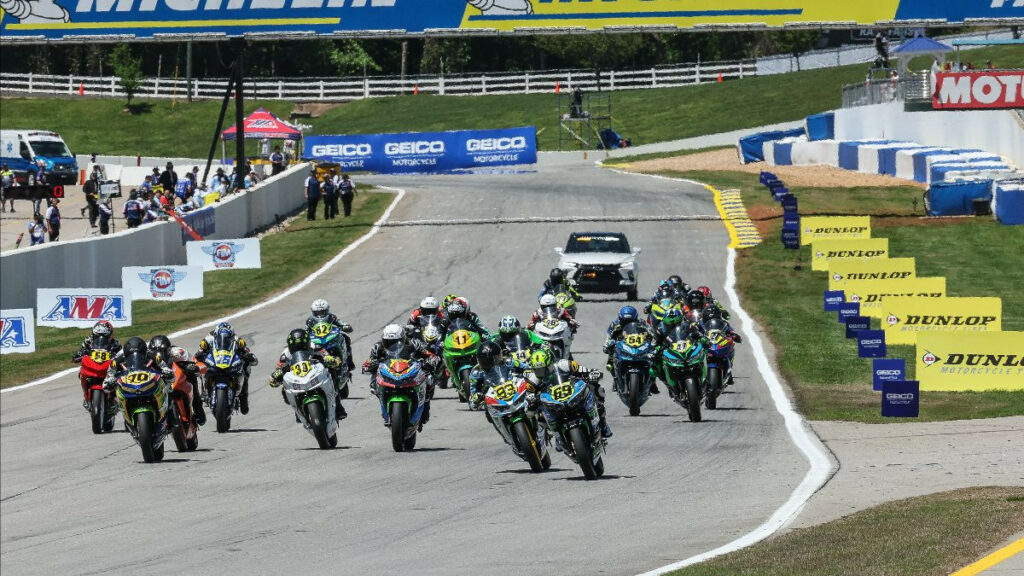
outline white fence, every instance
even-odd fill
[[[335,80],[287,78],[269,79],[246,79],[244,86],[247,98],[277,100],[338,102],[419,92],[443,95],[460,95],[550,93],[556,89],[569,90],[578,87],[584,90],[620,90],[671,87],[717,81],[720,75],[722,79],[737,79],[756,75],[756,61],[695,63],[628,71],[575,70],[473,75],[436,75],[408,76],[404,79],[393,77],[340,78]],[[12,73],[0,73],[0,92],[55,95],[125,97],[116,77],[61,76]],[[183,78],[148,78],[143,80],[136,97],[186,99],[189,88]],[[191,91],[193,99],[218,99],[223,97],[228,79],[192,79]]]

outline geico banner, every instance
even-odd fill
[[[383,173],[442,172],[475,167],[532,164],[536,162],[536,131],[533,126],[507,129],[489,130],[355,135],[314,136],[305,138],[304,158],[336,163],[346,170],[362,170]]]
[[[861,314],[875,318],[884,318],[883,305],[887,297],[905,297],[938,298],[946,296],[946,279],[942,277],[916,277],[904,279],[848,281],[844,289],[845,297],[848,302],[856,302],[860,304]]]
[[[828,270],[829,274],[828,285],[830,290],[844,290],[846,281],[903,279],[915,277],[915,258],[876,258],[868,260],[833,260],[829,262]]]
[[[970,333],[956,332],[923,332],[918,335],[916,350],[916,379],[920,382],[921,390],[942,391],[1024,390],[1024,332],[1007,332]]]
[[[0,353],[4,354],[11,353],[30,353],[35,351],[36,347],[34,330],[35,324],[35,318],[33,309],[9,309],[0,311]]]
[[[188,266],[199,266],[205,271],[248,268],[255,269],[261,268],[261,251],[259,238],[238,239],[192,241],[186,244],[187,262]]]
[[[860,260],[884,258],[888,258],[888,238],[870,238],[855,240],[816,240],[812,245],[812,270],[819,271],[828,271],[830,262],[836,260]]]
[[[886,334],[886,341],[891,344],[916,344],[919,333],[933,331],[982,332],[1001,331],[1002,309],[1001,299],[996,297],[947,297],[931,298],[909,297],[886,297],[883,301],[882,308],[883,316],[881,324]]]
[[[812,244],[815,240],[838,239],[866,239],[871,237],[870,216],[806,216],[801,218],[801,245]]]
[[[753,24],[777,27],[789,23],[865,25],[937,18],[954,24],[968,18],[992,19],[1021,18],[1022,3],[1018,0],[861,0],[857,2],[836,2],[832,0],[646,0],[559,0],[338,0],[4,0],[0,39],[49,40],[80,37],[96,42],[127,36],[143,39],[204,35],[240,36],[274,38],[274,32],[324,36],[335,33],[424,34],[458,30],[507,31],[536,29],[673,28]]]
[[[78,289],[37,289],[37,325],[64,328],[70,327],[89,328],[100,320],[106,320],[116,327],[126,327],[131,325],[131,295],[126,289]]]
[[[133,300],[185,300],[202,298],[204,294],[203,273],[203,268],[199,266],[154,266],[150,267],[122,267],[122,287],[130,292]]]
[[[942,72],[936,74],[936,86],[933,93],[933,108],[940,109],[1020,108],[1024,108],[1024,71],[1018,70],[1002,71],[985,70],[958,73]]]

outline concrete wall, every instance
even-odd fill
[[[72,240],[18,249],[0,254],[0,308],[35,308],[37,288],[120,288],[121,267],[186,263],[186,254],[181,238],[181,227],[173,221],[151,223],[132,230],[125,230],[106,236]],[[245,237],[256,230],[273,224],[278,217],[294,212],[304,205],[302,188],[309,169],[308,165],[298,165],[247,192],[234,195],[215,205],[216,232],[208,237],[212,239]]]
[[[924,145],[955,148],[975,148],[1001,156],[1018,167],[1024,167],[1024,127],[1013,111],[1001,110],[905,112],[902,103],[891,103],[836,110],[835,139],[842,141],[873,139],[885,139],[906,141]]]

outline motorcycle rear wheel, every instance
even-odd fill
[[[102,390],[92,390],[90,400],[90,413],[92,430],[94,434],[101,434],[104,430],[107,419],[106,409],[107,411],[106,400]]]
[[[327,432],[327,426],[323,404],[318,401],[313,401],[305,406],[309,423],[314,436],[318,444],[321,449],[327,449],[331,447]]]
[[[232,407],[228,400],[228,392],[226,388],[218,388],[215,393],[215,401],[214,399],[215,410],[214,410],[217,423],[217,433],[226,433],[230,428],[231,421]]]
[[[700,402],[700,389],[699,385],[693,377],[685,379],[685,389],[687,397],[687,408],[689,420],[693,422],[700,422],[702,418]]]
[[[135,415],[135,426],[144,462],[151,463],[158,461],[154,444],[154,427],[153,414],[150,412],[140,412]],[[162,445],[161,447],[161,460],[162,458]]]
[[[339,392],[339,396],[342,401],[348,398],[350,393],[350,382],[343,386]]]
[[[536,441],[535,435],[531,433],[529,426],[525,420],[520,420],[513,425],[513,432],[519,445],[520,449],[523,453],[533,472],[538,473],[544,471],[540,449]]]
[[[394,452],[401,452],[405,451],[405,438],[407,425],[406,420],[407,414],[405,404],[401,402],[394,402],[389,406],[390,418],[390,425],[392,440],[392,444]]]
[[[586,436],[581,428],[577,427],[571,429],[569,433],[571,443],[579,465],[584,475],[587,480],[594,480],[599,476],[593,461],[589,442],[587,441]]]
[[[639,374],[635,372],[630,372],[628,378],[627,388],[629,401],[629,412],[630,416],[639,416],[640,412],[640,379]]]
[[[708,389],[706,401],[705,403],[707,408],[713,410],[717,408],[717,398],[722,387],[722,374],[720,369],[716,367],[708,368]]]
[[[178,452],[184,452],[189,450],[185,432],[184,425],[177,413],[177,408],[175,408],[169,417],[174,418],[176,426],[172,427],[172,437],[176,448]]]
[[[195,451],[198,447],[199,443],[198,438],[198,429],[196,435],[186,441],[186,445],[187,451]]]

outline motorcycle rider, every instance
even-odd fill
[[[682,280],[678,274],[673,274],[668,277],[668,281],[672,284],[675,289],[679,299],[683,299],[690,289],[690,286]]]
[[[431,296],[427,296],[421,300],[419,307],[413,310],[410,315],[409,319],[407,323],[419,328],[423,328],[422,317],[435,316],[443,323],[445,319],[444,311],[439,307],[441,306],[437,299]]]
[[[714,330],[719,331],[738,344],[743,342],[741,336],[735,332],[730,323],[725,319],[720,316],[713,315],[703,323],[703,327],[706,332],[710,332]],[[733,375],[730,373],[727,385],[732,385],[734,381]],[[731,362],[732,356],[729,357]]]
[[[351,340],[348,334],[352,332],[352,327],[347,323],[341,322],[337,316],[330,312],[330,308],[328,302],[324,299],[320,298],[313,301],[311,305],[311,315],[306,321],[307,330],[311,330],[315,324],[322,322],[326,322],[336,327],[341,331],[345,344],[345,350],[347,358],[346,368],[350,373],[355,369],[351,346]]]
[[[551,314],[555,317],[568,323],[573,333],[577,331],[579,324],[568,311],[557,307],[555,296],[549,293],[544,293],[539,299],[540,308],[533,313],[527,327],[529,330],[533,330],[537,323],[543,320],[547,314]]]
[[[699,286],[696,290],[704,294],[706,304],[702,313],[706,313],[709,309],[715,311],[722,318],[726,320],[730,320],[730,314],[718,300],[713,297],[710,288],[706,286]]]
[[[370,350],[369,357],[362,365],[362,372],[370,375],[370,385],[371,391],[375,396],[379,395],[376,380],[377,367],[382,362],[393,359],[421,360],[432,372],[437,373],[440,358],[431,351],[421,339],[409,339],[404,328],[396,324],[389,324],[383,329],[380,341],[376,342]],[[433,382],[427,389],[426,398],[420,424],[424,424],[429,420],[430,408],[430,400],[433,395]],[[389,354],[389,350],[397,345],[402,346],[393,353]]]
[[[583,380],[589,385],[597,400],[597,406],[602,438],[610,438],[613,434],[606,417],[604,388],[598,384],[602,373],[598,371],[592,371],[572,360],[564,359],[555,361],[554,357],[549,348],[541,348],[533,353],[531,357],[531,369],[524,374],[525,378],[537,392],[542,392],[553,382],[556,371]],[[556,449],[561,451],[561,445],[560,440],[556,445]]]
[[[240,411],[244,415],[249,412],[248,399],[249,378],[252,367],[258,365],[258,360],[249,348],[243,337],[237,337],[230,323],[221,321],[199,344],[199,351],[196,356],[197,360],[208,361],[214,352],[215,337],[219,335],[225,336],[237,344],[236,351],[243,364],[243,382],[239,398]]]
[[[477,364],[470,373],[469,380],[469,386],[470,410],[476,410],[483,406],[484,396],[490,388],[487,378],[496,367],[507,362],[503,357],[501,347],[493,341],[488,341],[481,345],[477,353]]]
[[[688,320],[695,321],[699,320],[701,314],[707,303],[707,298],[703,292],[695,289],[690,291],[686,297],[685,308],[686,306],[685,313]]]
[[[201,426],[207,421],[197,377],[199,370],[196,364],[191,358],[188,353],[183,347],[177,346],[170,346],[169,340],[165,356],[161,356],[167,365],[172,368],[175,366],[182,370],[191,386],[193,391],[192,396],[192,405],[196,423]],[[155,337],[150,341],[155,340],[160,337]],[[166,335],[162,337],[166,339]]]
[[[270,374],[269,385],[275,388],[282,385],[285,372],[290,371],[292,354],[302,351],[310,352],[309,362],[322,364],[329,369],[339,367],[341,363],[340,359],[330,355],[323,355],[313,351],[308,330],[297,328],[288,333],[286,344],[279,357],[276,369]],[[335,403],[336,419],[340,421],[348,417],[347,413],[341,401],[339,383],[335,380]],[[288,401],[284,390],[282,390],[282,397],[287,405]]]
[[[128,339],[121,350],[113,359],[104,384],[104,388],[111,389],[118,378],[127,372],[126,366],[128,361],[135,360],[143,361],[143,366],[148,370],[154,373],[161,374],[164,385],[169,389],[173,378],[173,371],[157,357],[156,353],[148,349],[146,342],[141,338],[133,337]]]
[[[121,346],[117,339],[114,338],[114,329],[112,324],[106,320],[100,320],[93,327],[90,336],[84,339],[80,349],[73,354],[72,359],[72,363],[80,363],[83,357],[94,349],[101,348],[110,353],[112,357],[116,357],[121,351]],[[84,396],[83,407],[89,409],[89,402],[90,390],[83,380],[81,384]]]
[[[649,313],[652,305],[663,299],[669,299],[685,303],[684,295],[680,295],[673,284],[668,280],[661,280],[657,289],[645,306],[644,311],[645,313]]]
[[[503,354],[509,351],[508,345],[518,334],[525,334],[533,346],[541,346],[547,343],[532,330],[527,328],[523,328],[518,318],[512,315],[506,315],[499,322],[498,334],[499,336],[498,342]]]
[[[469,310],[468,302],[464,298],[456,297],[447,305],[445,310],[450,324],[459,319],[464,319],[468,321],[476,332],[485,340],[490,340],[490,335],[477,315]]]
[[[556,267],[549,272],[549,277],[543,282],[542,287],[538,295],[538,299],[545,294],[556,295],[561,292],[566,292],[572,295],[573,299],[577,301],[583,301],[583,299],[573,284],[566,278],[563,270]]]
[[[623,328],[629,324],[634,323],[650,335],[650,330],[646,324],[639,321],[639,314],[635,307],[628,305],[621,307],[617,318],[610,323],[606,332],[606,341],[604,345],[603,350],[607,355],[606,369],[610,374],[614,374],[614,361],[613,363],[615,345],[622,337]],[[656,381],[652,381],[650,389],[650,394],[659,394],[660,390],[658,389]]]

